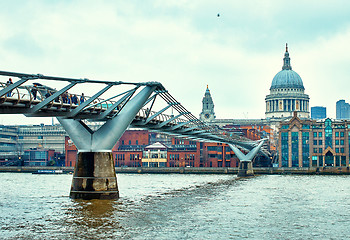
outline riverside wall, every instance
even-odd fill
[[[116,173],[144,174],[238,174],[238,168],[222,167],[215,168],[213,167],[209,168],[203,167],[199,168],[195,167],[190,167],[154,168],[132,167],[116,167]],[[349,167],[323,167],[301,168],[253,168],[255,175],[264,174],[291,174],[314,175],[350,175],[350,171]],[[7,167],[0,166],[0,172],[14,172],[31,173],[36,172],[39,170],[63,170],[63,173],[74,173],[74,167],[31,167],[25,166],[19,167],[15,166]]]

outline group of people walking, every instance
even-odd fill
[[[69,103],[67,104],[73,103],[71,104],[79,105],[85,101],[85,97],[83,92],[79,100],[78,99],[77,95],[75,94],[69,94],[67,91],[61,95],[63,103]]]
[[[66,91],[59,97],[55,98],[54,102],[60,102],[60,98],[61,96],[62,100],[63,103],[79,105],[83,103],[85,101],[85,97],[83,92],[80,97],[80,98],[75,94],[69,94],[68,91]],[[35,100],[38,98],[41,99],[37,95],[39,88],[38,84],[34,83],[32,89],[31,87],[30,91],[34,101]],[[50,97],[54,92],[47,89],[46,88],[46,92],[44,96],[46,98]],[[12,81],[12,80],[10,77],[9,79],[6,83],[6,85],[7,87],[14,83]],[[11,97],[12,95],[12,90],[6,94],[7,97]]]
[[[85,101],[85,97],[83,92],[79,100],[78,97],[76,94],[69,94],[67,90],[66,92],[57,97],[56,97],[54,101],[56,102],[60,102],[60,98],[61,98],[63,103],[69,104],[73,103],[71,104],[79,105]],[[32,88],[31,91],[34,100],[36,100],[37,99],[38,85],[34,83]],[[46,94],[43,96],[46,98],[50,97],[55,92],[48,90],[46,90]]]

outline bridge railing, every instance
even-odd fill
[[[250,148],[254,146],[255,142],[251,140],[235,134],[230,134],[216,126],[209,125],[201,121],[185,108],[174,98],[169,93],[160,83],[148,82],[150,83],[136,83],[112,82],[82,79],[76,79],[42,76],[44,75],[33,75],[3,72],[0,71],[0,75],[8,75],[21,78],[20,79],[10,93],[5,94],[0,97],[0,104],[7,110],[11,105],[17,109],[22,108],[23,112],[14,111],[13,113],[21,113],[32,116],[56,116],[79,119],[96,119],[104,121],[111,118],[115,117],[123,107],[131,98],[140,86],[156,86],[153,97],[150,97],[148,103],[138,111],[133,122],[134,126],[146,128],[153,130],[185,137],[196,140],[202,140],[237,143],[245,148]],[[80,83],[97,83],[107,85],[104,89],[100,91],[92,97],[88,96],[84,96],[84,106],[81,106],[82,102],[80,102],[81,94],[71,94],[67,95],[67,100],[63,96],[67,90]],[[60,91],[38,83],[28,86],[22,85],[29,80],[37,79],[63,81],[71,83]],[[110,98],[105,99],[100,96],[114,85],[132,85],[134,88],[125,92]],[[166,106],[163,110],[155,110],[153,104],[156,98],[162,99]],[[0,84],[0,91],[10,86],[2,82]],[[46,93],[58,95],[49,102],[46,99],[51,96]],[[166,114],[166,109],[172,109],[176,113]],[[74,95],[78,98],[75,103],[71,97]],[[32,108],[40,109],[33,114]],[[73,113],[75,109],[76,114]]]
[[[47,91],[53,93],[57,91],[54,89],[47,89],[46,86],[20,86],[13,89],[10,93],[5,95],[0,98],[1,103],[7,102],[14,106],[16,105],[23,104],[30,107],[30,106],[35,105],[41,102],[47,98],[46,95]],[[55,107],[58,109],[74,109],[81,104],[80,100],[81,96],[80,94],[69,94],[66,102],[64,100],[62,95],[51,101],[47,108]],[[93,102],[88,105],[84,109],[84,111],[93,112],[102,112],[108,109],[108,107],[118,102],[114,100],[106,100],[102,98],[96,98]],[[157,111],[150,111],[146,108],[141,108],[137,114],[139,118],[146,119],[148,115],[153,115],[157,113]],[[156,122],[163,122],[169,120],[173,116],[165,114],[160,114],[151,121]],[[187,121],[183,118],[177,118],[172,121],[170,125],[174,125]],[[0,90],[5,88],[8,86],[5,82],[0,82]],[[76,95],[77,99],[77,103],[73,103],[72,98],[73,95]],[[112,111],[111,115],[118,112],[118,107]],[[84,96],[84,101],[88,100],[91,96]],[[33,91],[37,92],[35,97]]]

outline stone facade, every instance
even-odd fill
[[[202,100],[202,112],[201,112],[199,117],[201,121],[207,122],[211,122],[215,120],[216,117],[214,111],[214,104],[208,87],[208,85],[204,96]]]

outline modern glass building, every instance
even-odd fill
[[[326,109],[326,107],[318,106],[314,106],[316,107],[311,107],[311,118],[314,119],[322,119],[327,118]]]
[[[339,119],[350,119],[350,104],[345,102],[345,100],[340,100],[336,102],[336,118]]]
[[[342,167],[349,166],[349,159],[350,155],[349,151],[350,139],[350,121],[346,120],[333,120],[329,118],[318,120],[305,119],[303,120],[297,117],[295,113],[293,118],[289,121],[281,122],[279,133],[279,144],[278,148],[279,158],[279,167],[325,167],[329,166],[336,167]]]

